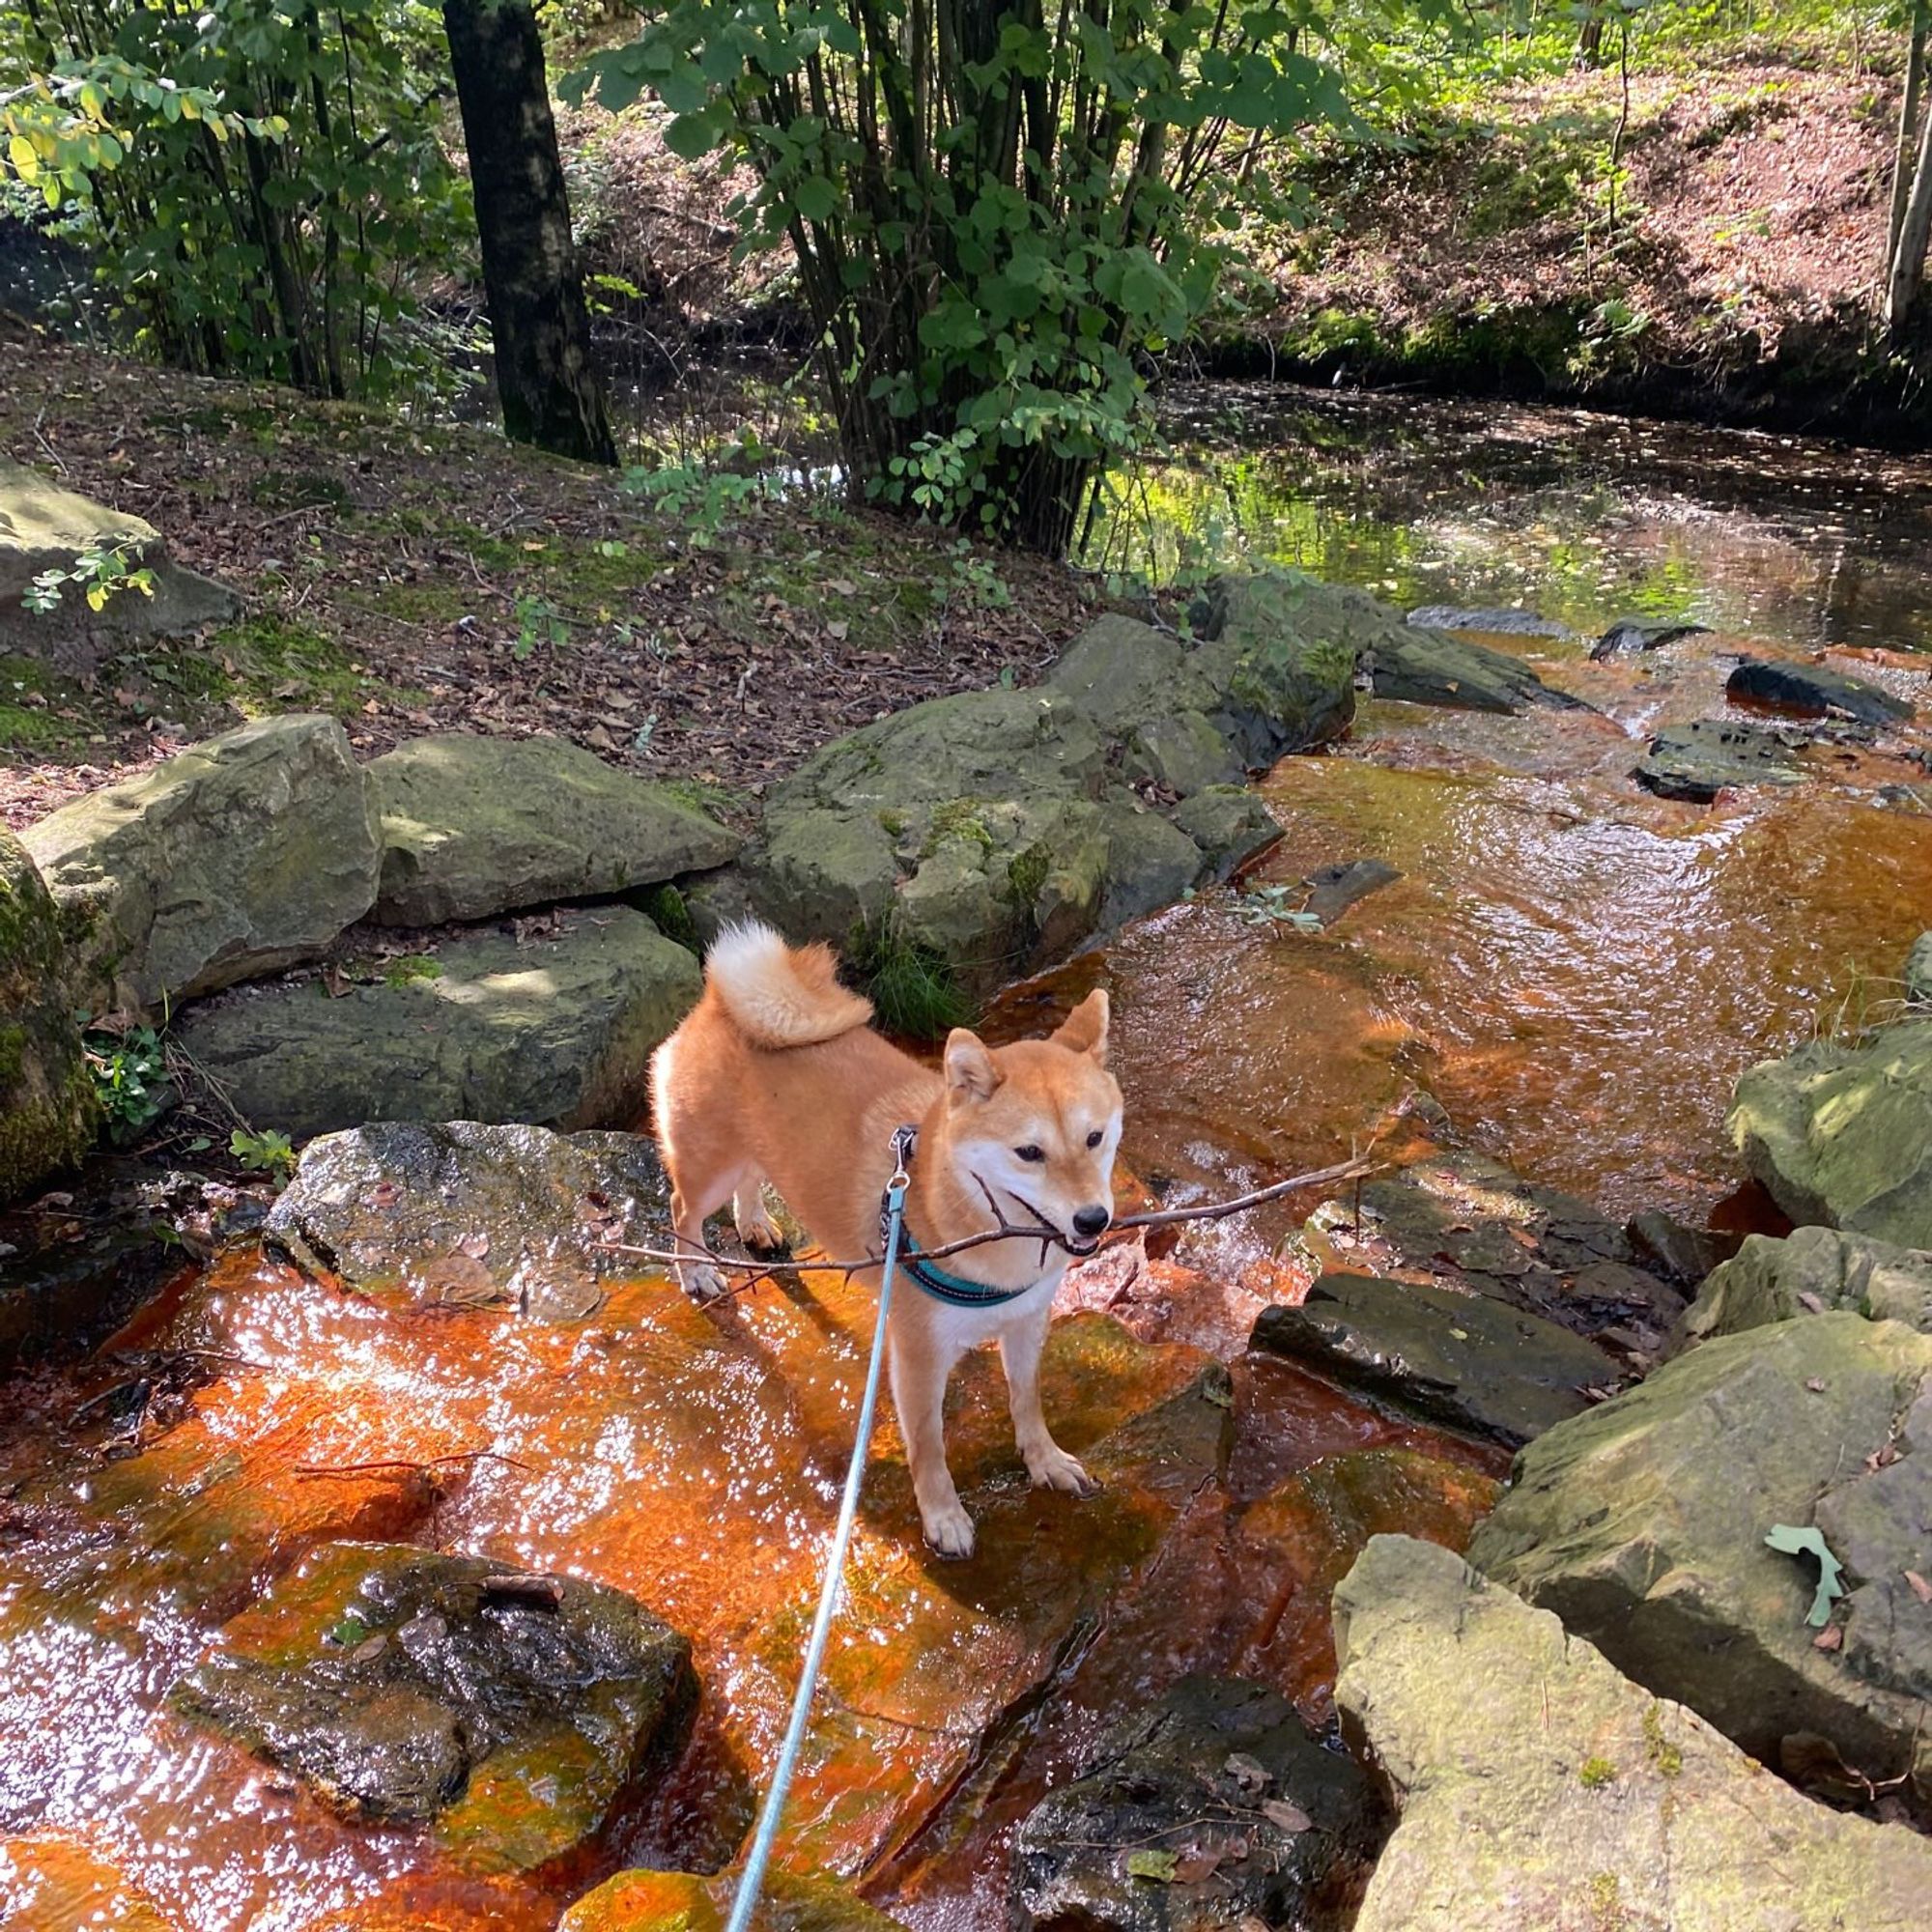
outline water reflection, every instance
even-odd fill
[[[1373,590],[1405,608],[1438,602],[1530,607],[1593,636],[1624,613],[1686,619],[1810,648],[1832,643],[1932,650],[1932,463],[1787,436],[1713,430],[1509,404],[1206,384],[1166,391],[1162,411],[1175,457],[1122,482],[1089,546],[1089,561],[1167,579],[1192,564],[1268,559]]]

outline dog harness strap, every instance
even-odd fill
[[[1020,1289],[1000,1289],[963,1278],[922,1257],[909,1228],[900,1227],[899,1265],[904,1274],[930,1297],[955,1307],[985,1309],[1005,1305],[1031,1292],[1036,1283]],[[917,1148],[918,1126],[906,1123],[894,1131],[892,1147],[897,1172],[895,1178],[906,1174]],[[881,1200],[880,1227],[882,1242],[887,1238],[892,1219],[891,1185]]]

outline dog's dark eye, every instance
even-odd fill
[[[1025,1162],[1032,1163],[1042,1162],[1045,1156],[1042,1150],[1037,1145],[1029,1144],[1015,1148],[1014,1151],[1018,1158]]]
[[[1100,1145],[1104,1137],[1102,1130],[1094,1130],[1087,1138],[1087,1145],[1089,1149],[1094,1149]]]

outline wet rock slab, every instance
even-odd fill
[[[217,1646],[170,1694],[173,1708],[306,1781],[327,1803],[368,1820],[433,1826],[439,1841],[466,1863],[488,1871],[541,1866],[596,1833],[653,1747],[675,1745],[696,1700],[689,1640],[618,1591],[572,1578],[537,1576],[481,1559],[437,1555],[412,1547],[346,1544],[321,1548],[261,1603],[227,1626]]]
[[[556,1932],[721,1932],[727,1920],[738,1878],[732,1870],[713,1876],[680,1871],[634,1869],[620,1872],[585,1895],[564,1914]],[[895,1932],[898,1922],[872,1908],[845,1887],[823,1877],[771,1869],[751,1921],[753,1932]]]
[[[1122,1720],[1073,1780],[1052,1791],[1022,1824],[1014,1847],[1009,1885],[1010,1922],[1024,1932],[1209,1932],[1258,1918],[1269,1924],[1304,1924],[1312,1909],[1348,1889],[1351,1875],[1365,1868],[1379,1838],[1378,1810],[1362,1774],[1348,1756],[1322,1747],[1281,1694],[1254,1682],[1199,1676],[1184,1679],[1153,1705]]]
[[[1546,684],[1521,660],[1438,629],[1397,628],[1376,642],[1372,657],[1366,660],[1376,696],[1426,705],[1512,715],[1535,707],[1582,709],[1581,701]]]
[[[1842,1310],[1710,1339],[1615,1400],[1545,1435],[1517,1458],[1511,1489],[1469,1547],[1472,1563],[1548,1610],[1650,1690],[1688,1704],[1756,1757],[1777,1764],[1821,1739],[1829,1755],[1875,1780],[1912,1776],[1932,1796],[1932,1736],[1925,1735],[1925,1700],[1932,1695],[1932,1611],[1904,1575],[1924,1561],[1924,1525],[1932,1520],[1932,1337]],[[1824,1650],[1810,1622],[1818,1566],[1767,1548],[1765,1535],[1776,1525],[1815,1526],[1844,1568],[1845,1590]]]
[[[1304,882],[1309,895],[1302,910],[1316,918],[1324,927],[1335,923],[1353,904],[1402,878],[1400,870],[1373,857],[1345,862],[1339,861],[1318,867]]]
[[[1257,1320],[1251,1345],[1258,1350],[1290,1356],[1424,1418],[1513,1445],[1527,1441],[1586,1406],[1585,1390],[1610,1380],[1615,1373],[1603,1351],[1567,1330],[1484,1295],[1359,1275],[1326,1274],[1315,1283],[1301,1304],[1269,1306]]]
[[[1913,1018],[1877,1031],[1861,1040],[1817,1039],[1780,1060],[1753,1066],[1740,1080],[1725,1125],[1752,1174],[1795,1221],[1822,1223],[1910,1247],[1932,1248],[1932,1019]]]
[[[1611,625],[1601,635],[1589,653],[1592,662],[1601,662],[1622,656],[1635,655],[1662,648],[1686,637],[1708,634],[1709,627],[1694,623],[1659,623],[1626,617]]]
[[[270,1211],[264,1231],[270,1245],[307,1268],[332,1276],[359,1292],[413,1304],[511,1305],[539,1319],[575,1320],[595,1310],[610,1280],[637,1272],[639,1264],[611,1244],[660,1245],[668,1233],[668,1186],[653,1146],[641,1135],[593,1131],[565,1137],[539,1127],[457,1122],[440,1124],[384,1122],[321,1137],[305,1148],[295,1176]]]
[[[1803,740],[1787,731],[1727,720],[1698,720],[1687,724],[1669,726],[1658,733],[1633,773],[1640,784],[1662,797],[1691,803],[1712,803],[1724,788],[1752,784],[1796,784],[1804,779],[1794,753]]]
[[[1408,612],[1407,623],[1422,629],[1454,632],[1471,632],[1495,636],[1515,636],[1565,639],[1574,635],[1568,626],[1530,611],[1508,607],[1469,608],[1441,605],[1419,607]]]
[[[449,941],[432,954],[433,972],[364,986],[331,999],[312,980],[243,990],[185,1015],[178,1034],[192,1058],[252,1123],[302,1138],[380,1120],[528,1122],[572,1128],[605,1125],[636,1119],[650,1054],[696,1000],[700,985],[697,962],[641,914],[621,905],[558,914],[542,931],[520,936],[494,932]]]
[[[1815,665],[1781,661],[1745,659],[1730,674],[1724,687],[1727,697],[1806,719],[1840,718],[1866,724],[1884,725],[1911,720],[1915,707],[1881,687]]]
[[[1402,1815],[1369,1885],[1355,1932],[1415,1932],[1416,1927],[1471,1928],[1473,1932],[1605,1932],[1617,1927],[1669,1927],[1671,1932],[1789,1932],[1837,1926],[1892,1932],[1922,1926],[1932,1888],[1932,1843],[1904,1827],[1840,1815],[1794,1791],[1692,1714],[1625,1679],[1592,1645],[1441,1549],[1403,1537],[1377,1537],[1335,1595],[1336,1628],[1344,1666],[1336,1690],[1346,1731],[1371,1756],[1393,1790]]]

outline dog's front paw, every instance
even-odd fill
[[[679,1264],[678,1272],[682,1289],[694,1302],[703,1305],[716,1301],[726,1293],[726,1281],[721,1270],[710,1264]]]
[[[972,1556],[975,1543],[975,1528],[971,1518],[955,1494],[947,1502],[928,1509],[922,1506],[922,1522],[925,1540],[938,1555],[949,1559],[962,1559]]]
[[[1090,1497],[1098,1492],[1100,1486],[1086,1470],[1077,1459],[1055,1444],[1048,1444],[1045,1448],[1027,1454],[1025,1459],[1031,1479],[1035,1485],[1067,1492],[1082,1497]]]

